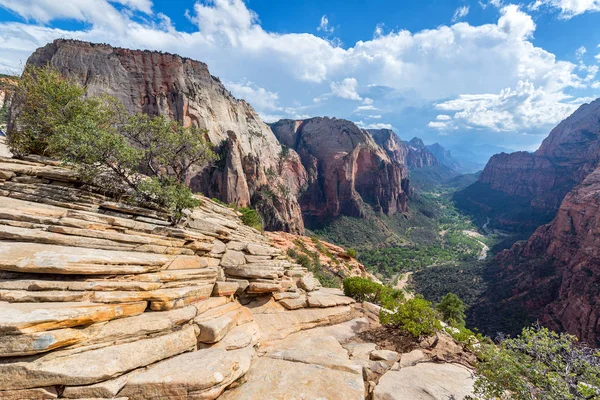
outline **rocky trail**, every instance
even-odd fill
[[[252,399],[434,399],[461,398],[471,392],[473,377],[471,371],[458,363],[466,354],[447,336],[402,354],[377,341],[365,341],[365,332],[380,329],[377,305],[356,303],[337,289],[323,289],[310,272],[289,260],[269,237],[242,224],[236,212],[207,199],[181,224],[173,227],[161,212],[114,201],[80,182],[73,172],[50,160],[0,158],[0,398],[9,400],[38,399]]]

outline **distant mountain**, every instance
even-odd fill
[[[308,186],[299,199],[305,221],[310,226],[317,226],[339,216],[366,217],[367,205],[375,211],[390,215],[407,210],[409,184],[408,173],[401,147],[396,148],[397,142],[390,142],[387,149],[382,148],[367,131],[360,128],[350,121],[340,119],[319,117],[303,120],[281,120],[271,125],[271,129],[282,145],[294,150],[298,153],[304,167],[308,173]]]
[[[555,215],[565,195],[581,182],[594,170],[600,158],[600,98],[592,103],[583,105],[570,116],[554,128],[535,153],[521,152],[497,154],[490,159],[477,182],[458,194],[456,198],[461,207],[472,212],[483,213],[492,219],[492,224],[502,228],[532,231],[540,225],[550,221]]]
[[[444,148],[438,143],[434,143],[434,144],[426,146],[429,151],[439,160],[440,164],[444,165],[452,170],[459,172],[469,172],[465,171],[461,163],[453,157],[451,151]]]
[[[439,161],[434,154],[432,154],[424,143],[420,138],[415,137],[408,142],[408,146],[409,150],[407,158],[407,164],[410,170],[411,169],[429,167],[441,165]]]

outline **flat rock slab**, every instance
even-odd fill
[[[66,329],[57,329],[45,332],[38,332],[16,335],[4,335],[0,336],[0,357],[11,357],[31,355],[50,351],[55,349],[72,345],[79,343],[85,340],[86,336],[80,329],[64,328]]]
[[[228,351],[221,349],[206,349],[180,355],[171,359],[163,361],[132,377],[118,395],[132,400],[175,399],[216,399],[226,387],[246,373],[250,367],[253,350],[247,349]]]
[[[10,334],[40,332],[50,330],[85,325],[141,314],[147,307],[147,302],[140,302],[120,304],[72,303],[65,302],[63,303],[0,303],[0,333]]]
[[[36,243],[20,242],[0,242],[0,270],[31,273],[95,275],[124,274],[136,274],[159,271],[163,266],[173,261],[174,257],[165,255],[123,251],[102,250],[90,248],[77,248]]]
[[[318,308],[334,307],[338,306],[347,305],[351,304],[355,302],[352,298],[333,294],[321,294],[317,292],[314,292],[309,294],[307,299],[309,307]]]
[[[88,351],[60,356],[56,351],[36,359],[13,359],[5,361],[0,361],[0,390],[15,389],[24,389],[57,385],[71,386],[92,384],[118,376],[135,369],[149,365],[195,348],[196,338],[193,326],[187,326],[179,331],[166,335]]]
[[[327,399],[364,400],[364,391],[363,375],[336,370],[322,366],[262,357],[253,362],[252,366],[246,377],[247,382],[223,394],[223,400],[262,400],[267,399],[272,400]]]
[[[402,368],[397,371],[388,371],[381,378],[373,393],[373,400],[437,400],[460,399],[473,394],[474,376],[470,370],[457,364],[420,363],[414,366]]]
[[[5,400],[45,400],[54,399],[58,397],[58,393],[54,387],[49,387],[45,388],[38,388],[30,389],[14,390],[0,391],[0,399]]]
[[[303,330],[313,328],[318,326],[335,324],[347,321],[352,318],[352,309],[348,306],[342,307],[323,308],[307,309],[302,309],[291,311],[285,311],[273,313],[254,314],[254,318],[260,327],[262,337],[265,341],[282,339],[293,333]]]
[[[310,337],[304,338],[290,337],[276,344],[267,348],[267,352],[264,357],[283,360],[317,365],[340,371],[362,375],[362,367],[350,361],[347,352],[333,336],[321,336],[319,337]]]

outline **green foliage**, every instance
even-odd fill
[[[350,248],[346,249],[346,256],[353,258],[356,258],[357,256],[357,251],[353,248]]]
[[[466,306],[459,297],[452,293],[447,293],[436,306],[436,310],[441,314],[443,321],[453,326],[464,326],[465,320],[465,314]]]
[[[287,254],[290,257],[298,264],[312,272],[314,276],[324,287],[333,288],[339,288],[341,281],[340,277],[333,274],[325,269],[321,263],[317,252],[313,252],[307,249],[302,240],[299,239],[294,242],[297,247],[288,249]],[[319,242],[317,238],[313,238],[313,241]],[[323,248],[325,247],[321,244]]]
[[[82,97],[85,91],[82,87],[62,77],[59,72],[49,67],[38,68],[34,67],[27,67],[14,94],[15,112],[13,124],[8,133],[8,144],[12,152],[18,157],[26,154],[51,155],[48,151],[49,140],[64,126],[69,124],[79,113],[84,101]]]
[[[30,153],[56,156],[76,168],[84,180],[99,186],[112,193],[129,195],[132,202],[146,206],[157,206],[170,212],[174,224],[182,218],[184,209],[193,207],[199,204],[185,184],[192,169],[217,158],[204,137],[205,133],[195,128],[185,128],[179,123],[160,116],[128,115],[121,103],[109,96],[83,98],[84,89],[49,67],[27,69],[18,86],[15,98],[18,104],[14,127],[9,132],[9,145],[15,154],[22,155]]]
[[[249,207],[243,207],[238,210],[242,214],[241,219],[244,224],[260,231],[264,230],[263,222],[261,217],[256,210]]]
[[[478,377],[475,383],[475,393],[478,399],[508,399],[525,400],[542,399],[546,400],[573,399],[600,399],[600,354],[595,350],[580,345],[575,337],[567,334],[558,334],[545,328],[525,328],[517,338],[503,340],[499,346],[483,345],[478,355],[480,361],[477,366]]]
[[[433,304],[418,295],[398,305],[394,312],[389,312],[385,309],[380,312],[380,320],[382,324],[396,328],[418,339],[427,336],[431,335],[440,330],[441,326],[438,313],[432,307]]]
[[[478,262],[464,262],[458,266],[453,264],[424,268],[412,274],[412,282],[415,292],[421,294],[427,299],[436,303],[440,301],[444,295],[450,291],[455,294],[468,306],[474,305],[486,288],[486,284],[483,278],[484,270],[482,263]]]
[[[403,300],[404,296],[402,291],[391,288],[365,278],[359,277],[350,277],[343,280],[343,289],[345,295],[351,297],[360,302],[365,301],[381,305],[384,307],[392,309],[396,307],[397,303]]]

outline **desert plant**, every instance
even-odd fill
[[[249,207],[241,207],[238,211],[242,214],[241,219],[244,224],[253,228],[261,231],[264,229],[263,222],[261,217],[256,210]]]
[[[360,302],[366,301],[381,305],[387,308],[392,309],[396,308],[397,303],[403,300],[403,294],[400,290],[396,290],[365,278],[355,276],[344,279],[342,283],[345,295],[351,297]]]
[[[443,321],[453,326],[464,326],[465,320],[465,312],[466,306],[459,297],[452,293],[447,293],[436,306],[436,310],[438,310],[441,314]]]
[[[600,399],[600,354],[598,350],[582,346],[574,336],[563,333],[559,334],[542,327],[524,328],[520,335],[513,339],[501,340],[499,345],[483,345],[477,357],[481,360],[477,366],[477,379],[475,383],[476,399],[504,399],[529,400],[542,399],[546,400],[571,399]]]
[[[441,326],[438,313],[432,308],[432,304],[421,296],[417,296],[398,305],[394,312],[389,312],[382,310],[380,314],[380,319],[382,324],[396,328],[418,339],[427,336],[431,335],[440,330]]]

